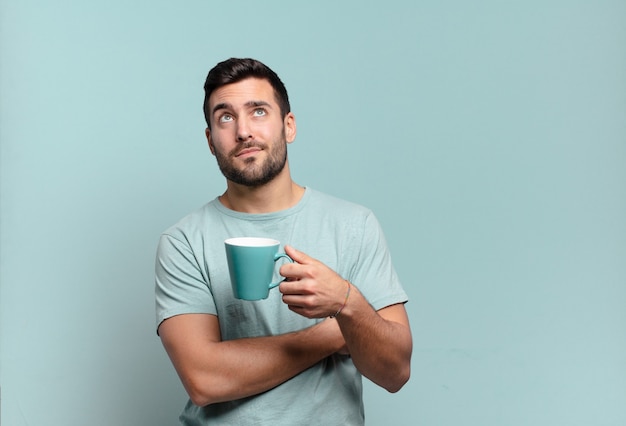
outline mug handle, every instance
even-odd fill
[[[274,262],[282,258],[286,258],[289,261],[293,263],[294,262],[287,254],[283,253],[277,253],[274,257]],[[276,287],[282,283],[286,278],[283,278],[283,279],[277,282],[269,284],[269,289],[275,288]]]

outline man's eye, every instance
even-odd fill
[[[266,111],[264,109],[260,108],[256,109],[255,109],[253,114],[255,115],[253,116],[264,116],[266,115]]]
[[[229,122],[233,120],[233,117],[229,114],[224,114],[219,118],[219,122],[224,123]]]

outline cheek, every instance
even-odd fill
[[[234,136],[228,133],[231,133],[223,129],[220,129],[220,131],[214,132],[212,134],[210,145],[213,151],[217,150],[219,151],[223,151],[228,148],[229,144],[228,141],[234,140]]]

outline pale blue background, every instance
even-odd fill
[[[1,269],[0,339],[1,419],[3,426],[173,425],[186,397],[153,329],[153,255],[160,231],[221,192],[225,184],[205,143],[201,109],[203,80],[210,66],[230,56],[256,56],[277,70],[289,88],[300,133],[290,152],[296,181],[371,207],[383,223],[398,271],[412,300],[408,305],[415,342],[412,380],[395,396],[366,385],[367,425],[626,425],[626,4],[623,0],[555,1],[228,1],[4,0],[0,4]]]

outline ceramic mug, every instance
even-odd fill
[[[283,280],[272,282],[276,261],[283,258],[293,262],[291,258],[283,252],[279,253],[280,242],[274,239],[250,237],[239,237],[225,240],[225,247],[234,298],[245,300],[260,300],[268,298],[270,289],[277,287]]]

